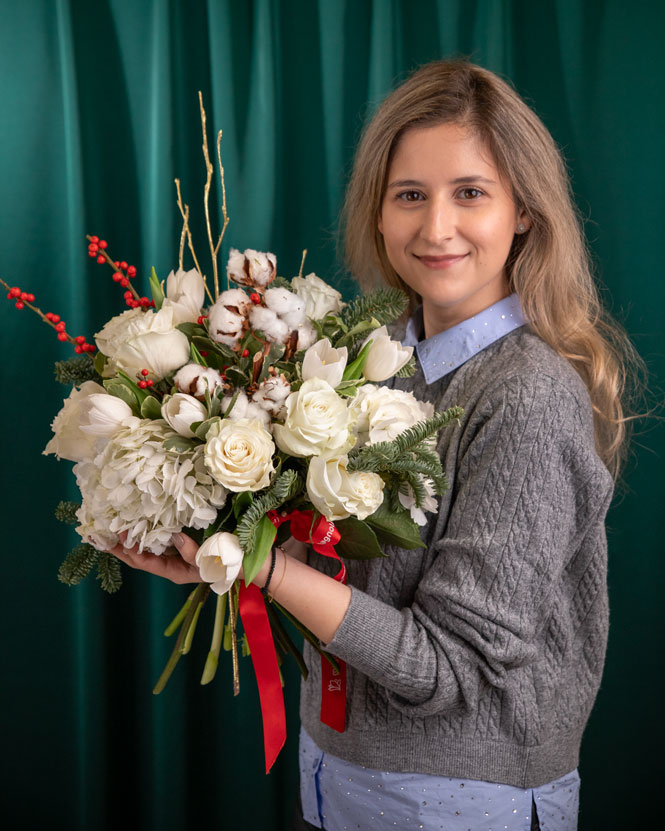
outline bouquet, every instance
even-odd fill
[[[121,584],[120,563],[108,551],[119,543],[168,557],[172,534],[184,531],[201,543],[196,560],[202,578],[165,633],[178,633],[173,653],[154,690],[161,692],[180,656],[189,650],[202,607],[210,595],[216,597],[211,646],[200,683],[213,680],[223,647],[232,653],[234,692],[238,692],[238,651],[251,654],[260,692],[268,771],[286,738],[279,663],[290,653],[305,676],[306,665],[283,620],[291,622],[320,653],[324,672],[322,718],[337,730],[344,730],[344,665],[323,650],[317,639],[277,603],[269,603],[253,581],[274,546],[293,536],[321,554],[339,560],[338,580],[345,580],[344,558],[385,557],[382,546],[421,547],[419,528],[447,485],[433,442],[437,431],[461,415],[457,407],[439,414],[409,393],[377,385],[414,372],[413,350],[391,339],[385,327],[405,311],[407,300],[401,291],[386,288],[344,304],[341,294],[313,273],[288,279],[279,276],[273,253],[231,249],[221,288],[216,262],[228,220],[221,159],[224,228],[213,246],[208,209],[211,172],[202,107],[204,151],[208,173],[205,202],[214,281],[211,291],[196,258],[178,182],[178,202],[183,218],[179,268],[160,281],[154,270],[149,280],[150,296],[141,296],[131,283],[138,273],[131,264],[111,259],[106,241],[89,235],[89,255],[110,267],[128,308],[107,322],[95,336],[95,346],[83,336],[72,337],[57,314],[41,312],[33,295],[1,281],[18,308],[29,307],[76,349],[77,357],[56,364],[56,377],[73,388],[52,424],[54,435],[44,452],[73,462],[81,503],[60,503],[56,516],[74,524],[83,541],[64,560],[58,577],[75,585],[96,567],[103,588],[114,592]],[[184,241],[188,241],[195,267],[183,269]],[[245,634],[236,635],[239,617]]]

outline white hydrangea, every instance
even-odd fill
[[[141,420],[138,424],[118,431],[95,458],[75,465],[74,470],[83,501],[77,514],[80,524],[77,530],[84,540],[101,549],[108,549],[118,544],[120,532],[127,532],[126,546],[161,554],[168,546],[172,535],[184,528],[205,528],[216,519],[218,509],[225,504],[227,490],[213,479],[205,467],[202,446],[190,451],[180,452],[164,449],[161,442],[176,435],[163,420]]]

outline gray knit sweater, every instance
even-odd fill
[[[425,547],[412,552],[389,546],[386,560],[347,561],[352,595],[350,606],[328,649],[347,663],[347,728],[339,734],[320,722],[320,661],[310,646],[305,653],[311,676],[301,689],[301,719],[306,730],[323,750],[357,764],[390,771],[413,772],[500,782],[521,787],[537,787],[576,768],[581,737],[600,683],[607,637],[606,548],[604,521],[612,493],[612,479],[595,452],[590,401],[584,385],[570,365],[524,327],[493,343],[451,374],[428,386],[419,369],[413,378],[394,380],[394,385],[432,402],[438,411],[457,404],[466,410],[460,426],[443,429],[438,448],[451,486],[421,534]],[[331,571],[327,559],[312,554],[309,561],[322,571]]]

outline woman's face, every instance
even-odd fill
[[[387,187],[378,224],[390,263],[405,283],[422,297],[426,337],[431,336],[473,316],[509,294],[505,265],[518,224],[530,225],[526,215],[518,210],[498,171],[487,147],[468,129],[456,124],[443,124],[437,126],[411,129],[402,136],[389,167]]]

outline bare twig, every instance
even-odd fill
[[[304,265],[307,254],[307,249],[304,249],[303,251],[298,277],[302,277],[302,274],[304,269]]]
[[[175,181],[177,193],[177,203],[183,219],[183,230],[182,234],[187,236],[188,245],[194,261],[195,267],[203,279],[205,290],[209,298],[211,303],[215,302],[209,290],[205,276],[202,271],[200,266],[194,249],[191,232],[188,222],[189,212],[189,207],[183,204],[181,195],[180,180],[176,178]],[[181,253],[182,251],[182,236],[181,238]],[[181,268],[182,266],[182,252],[181,254]]]
[[[213,166],[210,159],[207,136],[206,123],[206,114],[203,104],[202,93],[199,91],[200,112],[203,142],[202,147],[206,169],[206,181],[204,189],[204,207],[208,237],[213,269],[213,277],[215,293],[215,299],[219,298],[219,285],[217,255],[218,248],[213,243],[209,206],[211,185],[213,174]]]
[[[222,191],[222,211],[224,222],[217,244],[215,251],[217,252],[221,245],[229,220],[227,209],[224,169],[221,158],[220,148],[222,136],[222,131],[220,130],[217,136],[217,153]],[[228,289],[228,279],[225,275],[225,288]]]

